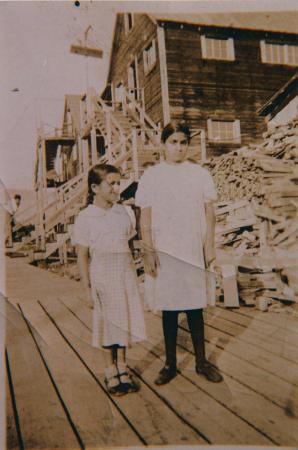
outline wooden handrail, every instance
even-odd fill
[[[157,126],[156,125],[146,113],[144,109],[137,103],[135,99],[132,98],[124,87],[123,88],[123,94],[125,97],[129,102],[129,103],[133,104],[134,108],[139,111],[140,117],[142,114],[144,118],[147,123],[158,133],[159,133],[159,130]]]

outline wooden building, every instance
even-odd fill
[[[207,138],[207,155],[219,154],[259,139],[266,126],[263,118],[258,115],[258,109],[295,73],[298,62],[297,13],[249,13],[192,15],[188,14],[117,14],[107,87],[103,93],[103,98],[117,103],[121,101],[123,85],[144,108],[146,112],[155,123],[163,125],[171,119],[182,119],[188,122],[191,128],[204,130]]]

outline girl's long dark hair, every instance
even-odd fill
[[[104,179],[106,174],[113,173],[121,174],[120,173],[120,171],[114,166],[107,164],[98,164],[93,167],[93,168],[89,170],[88,177],[88,190],[87,205],[93,203],[94,198],[95,194],[92,190],[92,186],[93,184],[100,185],[101,183]]]

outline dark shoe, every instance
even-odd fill
[[[112,377],[103,379],[107,388],[107,390],[110,395],[117,396],[121,396],[126,394],[127,392],[121,382],[120,384],[119,378],[118,376],[114,376]],[[118,383],[114,383],[116,379]]]
[[[223,381],[223,377],[220,373],[218,368],[206,360],[202,363],[197,364],[196,367],[196,372],[205,376],[209,381],[217,383]]]
[[[163,385],[169,383],[172,379],[176,377],[177,373],[177,369],[175,367],[173,368],[169,367],[165,367],[160,370],[159,375],[155,381],[154,381],[156,385]]]
[[[137,392],[141,389],[140,388],[139,384],[137,384],[129,373],[125,371],[126,372],[119,373],[119,379],[126,393],[132,393]]]

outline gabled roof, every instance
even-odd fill
[[[298,72],[269,99],[257,113],[261,116],[266,116],[272,112],[277,108],[279,108],[282,103],[290,101],[294,97],[298,95]]]
[[[278,32],[291,33],[297,34],[298,25],[298,10],[294,10],[292,11],[277,11],[234,13],[212,13],[196,14],[160,13],[150,14],[151,19],[157,22],[174,22],[191,24],[196,25],[205,25],[243,29]]]

